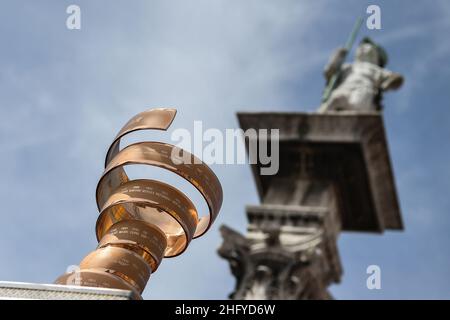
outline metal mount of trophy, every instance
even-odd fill
[[[99,242],[97,249],[89,254],[81,261],[79,270],[60,276],[54,283],[59,284],[120,289],[131,291],[134,298],[139,299],[151,274],[155,272],[164,257],[174,257],[184,252],[192,239],[202,236],[209,228],[219,213],[223,198],[223,193],[219,180],[209,167],[193,155],[171,144],[145,141],[131,144],[123,148],[120,147],[121,138],[130,133],[139,130],[167,130],[175,118],[176,110],[168,108],[157,108],[143,112],[133,117],[119,132],[107,152],[104,171],[98,183],[96,191],[96,201],[100,213],[96,225],[96,235]],[[184,178],[198,190],[208,205],[209,214],[200,216],[191,200],[182,192],[176,188],[160,181],[147,179],[139,179],[131,180],[124,169],[134,165],[148,165],[168,170]],[[182,160],[176,156],[182,154]]]

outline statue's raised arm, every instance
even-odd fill
[[[333,75],[338,73],[345,59],[347,53],[347,49],[343,47],[335,50],[331,56],[327,64],[324,69],[324,76],[326,79],[327,84],[328,84]]]

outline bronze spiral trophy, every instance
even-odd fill
[[[145,141],[132,144],[120,149],[121,138],[130,133],[139,130],[167,130],[175,118],[176,109],[158,108],[143,112],[133,117],[119,132],[109,148],[106,156],[105,169],[98,183],[96,191],[96,201],[100,213],[96,225],[96,235],[99,242],[97,249],[86,256],[79,265],[80,269],[60,276],[54,283],[61,284],[122,289],[131,291],[135,299],[141,299],[141,295],[151,274],[155,272],[164,257],[174,257],[184,252],[192,239],[202,236],[209,228],[217,216],[222,203],[223,193],[219,180],[209,167],[193,155],[171,144]],[[196,208],[186,195],[174,187],[158,180],[140,179],[130,180],[125,170],[125,166],[144,165],[159,167],[177,174],[189,182],[201,193],[209,208],[209,214],[200,217]],[[181,153],[183,157],[173,157]]]

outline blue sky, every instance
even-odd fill
[[[94,226],[97,215],[94,194],[107,148],[118,130],[133,115],[152,106],[173,106],[179,111],[172,128],[191,128],[194,120],[202,120],[205,127],[225,129],[237,127],[235,111],[311,111],[317,108],[323,86],[322,69],[332,50],[343,43],[357,16],[364,15],[368,4],[379,4],[382,11],[382,30],[362,30],[361,35],[369,35],[387,49],[390,59],[387,68],[404,74],[406,81],[402,90],[385,95],[385,122],[405,227],[405,232],[388,232],[381,236],[356,233],[341,234],[339,245],[344,271],[342,283],[331,288],[337,299],[450,298],[450,196],[450,108],[450,41],[450,1],[267,1],[255,0],[191,1],[36,1],[10,0],[1,2],[0,31],[2,42],[0,53],[0,164],[3,169],[0,191],[2,230],[0,234],[0,280],[49,283],[95,248]],[[218,299],[227,297],[235,284],[227,263],[215,254],[221,241],[217,228],[224,223],[243,232],[246,227],[244,205],[257,203],[256,190],[248,166],[216,165],[214,169],[224,186],[224,205],[215,225],[205,237],[193,241],[185,255],[163,261],[161,268],[151,278],[143,297],[150,299],[167,298]],[[82,13],[82,30],[71,31],[65,27],[66,6],[78,3]],[[370,291],[366,288],[366,267],[371,264],[380,265],[382,272],[382,289]]]

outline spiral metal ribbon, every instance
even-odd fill
[[[174,257],[184,252],[192,239],[203,235],[210,227],[219,213],[223,198],[223,193],[219,180],[209,167],[193,155],[171,144],[145,141],[132,144],[121,149],[120,144],[122,138],[129,133],[140,130],[167,130],[175,118],[176,109],[158,108],[145,111],[131,118],[117,135],[108,150],[105,162],[105,169],[98,183],[96,191],[96,201],[100,213],[96,225],[96,235],[100,245],[81,261],[79,271],[64,274],[56,280],[57,284],[103,287],[131,290],[138,300],[152,272],[156,271],[164,257]],[[145,165],[157,167],[173,172],[191,183],[202,194],[210,212],[200,217],[195,206],[187,196],[176,188],[160,181],[147,179],[130,179],[124,168],[134,165]],[[178,157],[173,157],[182,154],[183,161]]]

